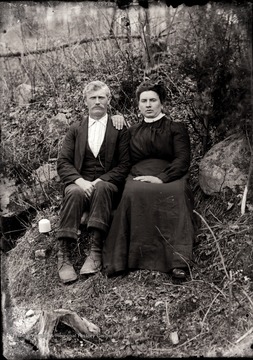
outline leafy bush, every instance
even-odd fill
[[[3,125],[3,154],[4,170],[8,176],[16,178],[18,182],[28,178],[30,173],[44,163],[57,156],[66,127],[62,127],[54,137],[48,135],[46,129],[53,125],[57,114],[68,113],[68,124],[81,119],[86,110],[82,98],[83,87],[89,81],[96,79],[104,81],[111,87],[113,95],[111,106],[112,113],[120,112],[125,116],[130,124],[139,121],[138,109],[135,97],[135,88],[145,78],[164,82],[168,91],[168,100],[165,107],[175,121],[183,121],[189,126],[194,151],[193,158],[199,158],[216,142],[222,139],[230,132],[242,131],[252,137],[250,93],[250,66],[248,49],[249,43],[250,25],[246,26],[250,16],[250,6],[227,7],[223,4],[209,4],[203,7],[181,8],[175,12],[168,30],[176,29],[174,36],[168,32],[167,39],[159,39],[165,44],[159,53],[154,53],[154,63],[151,68],[147,61],[147,45],[141,39],[137,48],[115,37],[90,47],[89,43],[66,47],[60,47],[54,51],[37,54],[28,54],[18,62],[12,57],[3,59],[3,77],[7,91],[3,94],[4,104],[2,113]],[[22,82],[30,82],[35,90],[33,100],[25,106],[19,108],[15,102],[15,87]],[[152,35],[150,47],[158,42],[159,38],[152,32],[146,36]],[[146,30],[144,22],[141,32]]]
[[[240,131],[247,132],[249,137],[252,138],[252,127],[249,126],[249,121],[251,117],[251,104],[250,100],[251,92],[251,68],[249,58],[249,53],[250,39],[246,37],[247,27],[241,22],[250,17],[249,7],[241,8],[234,8],[228,12],[225,7],[210,7],[209,12],[204,9],[200,9],[192,14],[190,21],[192,25],[192,31],[196,32],[195,40],[187,45],[187,51],[182,50],[180,57],[180,61],[179,68],[181,73],[189,77],[192,81],[196,82],[197,90],[196,98],[199,98],[196,108],[198,116],[202,122],[207,139],[204,145],[204,152],[216,142],[225,137],[228,133]],[[212,131],[215,136],[211,136]]]

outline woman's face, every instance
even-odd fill
[[[162,109],[162,105],[159,97],[157,93],[153,91],[145,91],[140,94],[139,103],[139,109],[143,115],[147,118],[154,118],[159,115]]]

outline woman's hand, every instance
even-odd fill
[[[133,180],[145,182],[151,183],[155,183],[159,184],[163,183],[163,181],[157,177],[153,176],[149,176],[147,175],[145,176],[140,176],[133,178]]]
[[[122,115],[118,114],[119,115],[113,115],[112,118],[111,116],[113,125],[117,130],[121,130],[123,127],[125,123],[124,117]]]

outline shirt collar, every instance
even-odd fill
[[[159,115],[154,118],[148,118],[144,117],[144,121],[147,123],[152,123],[159,120],[164,116],[165,116],[165,114],[161,112]]]
[[[103,117],[98,120],[96,120],[92,118],[89,115],[89,127],[90,127],[94,124],[98,122],[103,125],[106,126],[108,118],[108,114],[105,114]]]

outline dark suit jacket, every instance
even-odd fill
[[[86,144],[88,140],[88,117],[85,117],[82,122],[77,122],[71,125],[64,139],[61,151],[58,158],[57,165],[57,170],[59,175],[65,186],[72,183],[82,175],[80,175],[85,154]],[[113,126],[110,115],[108,119],[105,136],[105,147],[106,151],[105,158],[105,174],[99,177],[103,180],[110,182],[120,187],[124,184],[126,176],[128,175],[130,169],[129,140],[129,134],[125,126],[122,130],[118,130]]]

